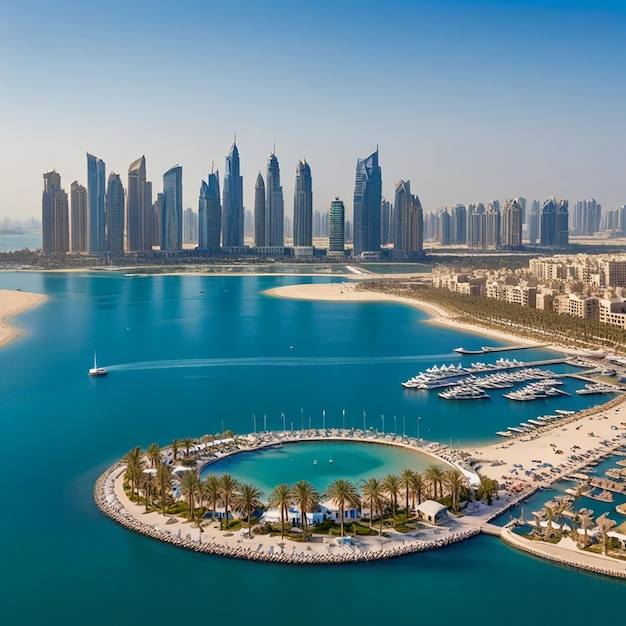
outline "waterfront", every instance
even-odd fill
[[[145,617],[142,597],[164,597],[176,607],[187,594],[202,599],[210,591],[220,598],[211,605],[210,617],[240,622],[231,612],[241,597],[265,610],[281,602],[285,608],[276,623],[286,623],[299,608],[301,592],[327,603],[329,595],[341,590],[342,602],[332,601],[333,619],[361,621],[388,615],[391,600],[397,618],[454,618],[500,624],[504,613],[515,624],[540,619],[596,620],[598,605],[610,608],[624,584],[554,566],[519,553],[491,537],[479,537],[447,549],[374,564],[307,569],[240,562],[178,550],[124,530],[99,514],[92,499],[93,484],[101,472],[134,445],[166,444],[175,437],[196,436],[226,428],[249,433],[253,428],[252,414],[268,416],[268,429],[282,429],[281,411],[296,429],[310,418],[319,429],[325,409],[329,427],[340,427],[344,408],[348,424],[360,428],[365,410],[368,427],[381,429],[384,414],[386,431],[405,427],[412,437],[420,426],[422,437],[453,443],[494,439],[494,431],[511,423],[509,415],[486,415],[483,406],[452,406],[434,396],[405,392],[399,383],[434,363],[460,362],[451,349],[486,341],[457,331],[421,323],[427,315],[410,307],[389,304],[310,303],[270,298],[258,293],[270,287],[311,280],[293,277],[129,277],[104,275],[0,273],[0,288],[20,288],[47,294],[51,300],[16,319],[27,335],[0,350],[0,392],[3,404],[4,462],[12,473],[8,486],[11,508],[0,520],[2,553],[7,564],[1,604],[8,623],[130,623]],[[103,364],[117,366],[105,380],[90,380],[86,374],[95,347]],[[555,600],[544,606],[519,605],[519,598],[542,594],[549,587]],[[300,619],[305,624],[319,622],[319,611],[311,611]],[[553,353],[530,349],[524,359],[539,359]],[[404,600],[415,588],[427,601]],[[584,407],[598,399],[570,398]],[[589,604],[571,601],[575,597],[594,598]],[[488,593],[489,600],[479,609],[477,599]],[[32,484],[36,486],[38,507],[33,507]],[[523,591],[512,586],[514,580],[524,580]],[[376,588],[380,601],[365,593]],[[457,601],[449,603],[451,588]]]

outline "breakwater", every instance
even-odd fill
[[[154,525],[145,523],[137,519],[119,499],[115,491],[115,482],[120,479],[126,468],[125,463],[119,462],[106,470],[96,481],[94,489],[94,499],[99,509],[111,519],[127,529],[174,546],[192,551],[237,559],[244,559],[256,561],[314,565],[350,563],[384,560],[444,547],[471,538],[480,532],[480,528],[470,528],[448,534],[443,537],[424,541],[414,540],[392,541],[390,546],[381,545],[379,550],[361,550],[353,546],[343,546],[346,551],[331,553],[321,553],[310,550],[311,546],[304,543],[298,545],[301,551],[281,552],[258,551],[249,546],[232,546],[224,541],[202,541],[200,536],[197,541],[190,538],[185,538]]]

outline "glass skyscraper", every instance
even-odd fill
[[[88,251],[91,253],[104,253],[106,250],[106,224],[105,201],[106,179],[106,170],[105,163],[100,159],[88,153],[87,154],[87,178],[88,200]]]
[[[265,246],[284,246],[284,208],[282,187],[280,184],[280,172],[278,160],[273,152],[268,159],[266,178],[265,239],[266,237]]]
[[[199,199],[199,243],[198,248],[201,250],[218,250],[220,246],[222,219],[222,209],[220,201],[220,196],[219,173],[216,171],[208,175],[208,182],[202,181],[201,189]]]
[[[163,176],[163,187],[164,201],[162,209],[161,222],[161,250],[174,251],[178,251],[182,250],[182,216],[183,212],[182,189],[182,167],[177,165],[166,172]]]
[[[71,220],[71,248],[72,252],[87,252],[87,241],[88,233],[87,229],[88,215],[88,200],[87,189],[76,181],[74,181],[71,186],[70,196]]]
[[[130,164],[128,172],[127,203],[127,250],[132,252],[152,250],[152,200],[146,179],[146,166],[145,155]]]
[[[344,252],[345,236],[345,210],[344,203],[337,197],[330,203],[329,219],[329,252]]]
[[[69,215],[67,194],[61,187],[61,176],[55,171],[44,173],[44,190],[42,196],[42,252],[48,254],[67,253],[69,249]]]
[[[109,176],[107,187],[106,200],[106,250],[113,256],[119,256],[123,254],[124,250],[124,224],[125,202],[124,189],[119,175],[112,172]]]
[[[306,160],[302,160],[297,163],[294,196],[294,221],[293,244],[296,247],[312,247],[312,218],[313,214],[312,197],[312,180],[310,167]]]
[[[265,193],[266,195],[265,184],[261,172],[259,171],[255,184],[254,217],[254,241],[256,247],[261,247],[266,245],[265,223],[266,221],[266,202]]]
[[[225,175],[223,181],[223,225],[222,246],[227,247],[240,247],[244,245],[244,219],[243,196],[243,180],[240,174],[240,159],[236,143],[234,143],[225,161]]]
[[[354,231],[353,235],[354,243],[354,255],[359,256],[364,252],[379,252],[381,240],[380,235],[380,215],[382,196],[382,175],[378,160],[378,147],[374,152],[363,159],[357,159],[354,198]]]

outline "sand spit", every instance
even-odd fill
[[[22,333],[20,329],[9,323],[12,318],[44,302],[47,298],[40,294],[10,290],[0,290],[0,347],[19,337]]]

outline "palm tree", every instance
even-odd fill
[[[184,437],[181,441],[182,446],[185,448],[185,457],[189,457],[190,452],[190,448],[194,445],[194,439],[189,437]]]
[[[414,471],[410,469],[404,469],[400,477],[400,486],[405,489],[405,509],[406,517],[408,520],[410,511],[409,506],[409,502],[411,487],[411,481],[414,474]]]
[[[371,528],[375,509],[380,513],[379,537],[380,538],[382,534],[383,518],[383,513],[385,490],[382,484],[382,482],[375,478],[370,478],[362,485],[361,489],[363,496],[369,500],[370,508],[370,526]]]
[[[156,479],[160,494],[161,506],[163,514],[165,514],[169,494],[171,479],[171,468],[167,465],[163,463],[159,463],[157,466],[157,470]]]
[[[187,497],[191,521],[194,521],[194,506],[195,498],[198,494],[200,489],[200,480],[197,471],[186,471],[180,479],[180,484],[181,494]]]
[[[433,492],[433,496],[436,501],[438,494],[438,486],[440,489],[443,481],[443,471],[441,467],[433,464],[427,467],[425,471],[425,477],[429,482],[432,488]]]
[[[457,469],[452,469],[444,472],[444,482],[450,491],[452,503],[452,511],[459,511],[459,503],[461,490],[465,484],[465,478],[461,472]]]
[[[581,515],[581,526],[584,532],[584,547],[588,546],[588,530],[592,527],[593,523],[593,519],[589,514]]]
[[[340,517],[341,537],[344,538],[344,526],[345,508],[346,504],[352,507],[356,508],[360,506],[360,499],[357,488],[349,481],[342,479],[337,479],[328,486],[325,496],[331,500],[340,510]]]
[[[220,497],[221,485],[220,479],[215,474],[211,474],[202,482],[201,489],[203,495],[212,506],[212,520],[214,521],[216,517],[216,509],[217,503]]]
[[[292,487],[292,496],[293,500],[300,510],[305,542],[307,539],[307,522],[306,513],[311,512],[319,504],[320,495],[317,489],[312,484],[305,480],[300,480]]]
[[[425,486],[423,473],[419,472],[414,472],[410,480],[410,486],[411,496],[413,500],[413,506],[415,506],[415,498],[417,497],[418,501],[418,505],[421,504],[421,501],[424,495]]]
[[[259,509],[263,507],[263,504],[261,500],[263,494],[259,489],[248,483],[240,484],[238,491],[234,494],[233,503],[233,507],[240,511],[245,512],[247,517],[248,523],[249,536],[252,537],[252,513],[255,509]]]
[[[281,527],[281,539],[284,539],[285,518],[287,514],[292,501],[292,491],[288,485],[284,483],[282,483],[276,486],[270,495],[270,506],[277,507],[280,513]]]
[[[225,510],[225,516],[224,514],[225,523],[224,528],[228,527],[229,504],[231,499],[237,491],[238,486],[238,481],[228,474],[223,474],[220,479],[220,496],[224,504]]]
[[[177,439],[173,439],[171,443],[171,448],[173,456],[173,460],[175,461],[177,460],[178,452],[180,447],[180,443]]]
[[[151,443],[147,449],[146,454],[151,465],[152,470],[157,464],[161,462],[161,450],[159,445],[155,443]]]
[[[480,478],[481,487],[483,495],[487,500],[487,504],[491,505],[493,501],[492,498],[494,490],[494,483],[498,482],[491,479],[484,475],[481,475]]]
[[[383,479],[382,484],[384,491],[390,497],[392,509],[392,519],[395,527],[396,518],[397,498],[400,489],[400,480],[396,474],[389,474]]]
[[[138,497],[138,490],[139,484],[142,478],[142,475],[145,464],[141,447],[137,446],[129,451],[125,456],[123,460],[127,465],[125,476],[131,485],[131,494],[135,495],[136,489]]]

